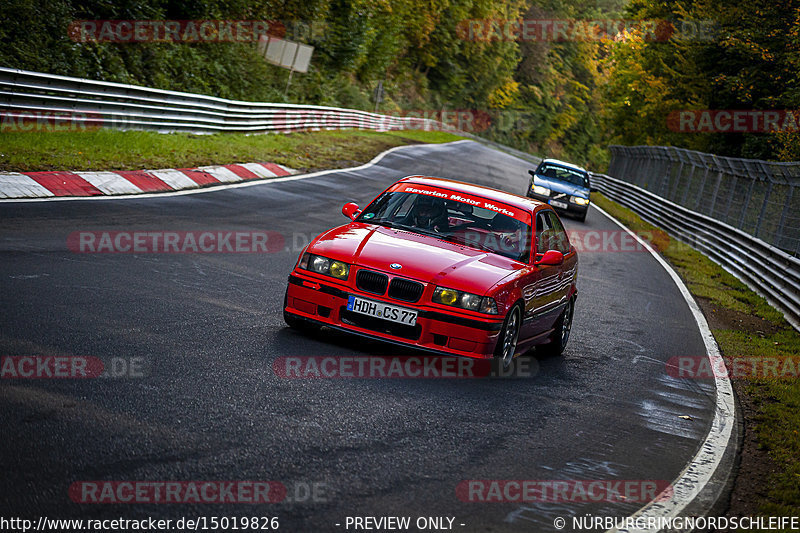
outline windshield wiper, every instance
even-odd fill
[[[444,234],[435,232],[436,231],[425,230],[417,227],[404,224],[392,221],[386,220],[381,221],[377,221],[374,223],[381,225],[394,229],[399,229],[417,233],[424,235],[431,236],[438,238],[442,238]]]
[[[373,223],[394,229],[401,229],[406,230],[417,231],[417,228],[389,220],[377,220],[373,222]]]
[[[475,242],[464,239],[460,239],[454,236],[450,233],[441,233],[399,223],[386,220],[381,221],[375,221],[374,223],[394,229],[400,229],[405,230],[423,235],[430,236],[444,241],[475,248],[492,253],[497,253],[499,252],[495,249],[479,242]]]

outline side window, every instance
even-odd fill
[[[546,211],[546,216],[549,220],[550,227],[552,228],[552,236],[549,243],[551,248],[559,251],[565,254],[569,253],[571,246],[566,232],[560,220],[553,211]]]
[[[535,238],[536,254],[540,255],[549,250],[549,243],[551,232],[551,227],[549,221],[545,216],[545,211],[541,211],[537,214],[536,221]]]

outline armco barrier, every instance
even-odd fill
[[[99,128],[169,132],[179,131],[201,133],[235,132],[254,133],[305,131],[343,129],[369,129],[379,131],[414,129],[447,131],[482,143],[537,165],[541,158],[454,128],[447,124],[426,118],[389,116],[359,110],[322,106],[237,101],[197,94],[163,90],[139,86],[92,80],[0,67],[0,113],[4,126],[18,123],[24,128],[40,127],[45,130],[49,126]]]
[[[237,101],[209,96],[156,89],[145,87],[62,76],[0,67],[0,112],[10,115],[22,113],[41,118],[53,117],[58,119],[92,126],[134,130],[139,129],[167,132],[186,131],[201,133],[232,132],[285,132],[307,130],[356,128],[382,131],[406,129],[453,129],[430,119],[388,116],[364,111],[334,107]]]
[[[611,199],[633,210],[645,220],[662,228],[679,240],[701,251],[767,299],[769,303],[781,311],[793,327],[800,330],[800,259],[723,222],[686,208],[632,184],[606,175],[592,174],[593,184],[597,189]]]

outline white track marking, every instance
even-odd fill
[[[294,170],[290,168],[283,165],[278,164],[274,164],[277,166],[282,169],[291,174],[292,172],[293,174]]]
[[[204,166],[197,169],[206,172],[221,182],[226,183],[232,183],[241,181],[242,178],[223,166]]]
[[[341,172],[352,172],[366,169],[375,165],[392,152],[424,146],[428,149],[434,150],[451,145],[468,142],[476,142],[469,140],[460,140],[448,143],[421,145],[405,145],[392,148],[379,154],[369,162],[361,166],[339,169],[324,170],[308,174],[273,178],[261,181],[254,180],[197,189],[191,189],[158,193],[150,193],[121,196],[95,196],[83,197],[69,196],[46,198],[24,198],[0,199],[0,203],[9,202],[18,202],[22,203],[33,202],[64,201],[73,201],[77,200],[88,201],[110,201],[133,200],[148,198],[159,198],[207,193],[230,189],[257,186],[268,186],[276,183],[311,178]]]
[[[119,174],[107,171],[73,172],[94,186],[105,194],[140,194],[142,190]]]
[[[712,426],[697,453],[672,484],[673,496],[663,501],[653,501],[635,513],[630,517],[645,520],[652,517],[656,519],[674,517],[678,516],[706,486],[716,471],[732,436],[732,432],[735,424],[735,402],[731,383],[728,377],[715,378],[717,395]],[[712,365],[721,358],[720,350],[711,332],[706,319],[688,289],[675,271],[650,245],[608,213],[593,203],[594,208],[632,236],[654,257],[676,284],[694,317],[700,331],[707,353]],[[623,529],[619,532],[638,533],[652,530]]]
[[[44,197],[51,197],[55,195],[50,191],[31,178],[23,174],[14,172],[0,172],[0,198],[4,199],[14,196],[35,197],[33,198]]]
[[[257,163],[248,163],[239,165],[260,177],[265,178],[269,178],[276,177],[276,174],[268,169],[262,165]]]
[[[158,178],[174,189],[195,188],[200,186],[195,181],[190,178],[182,171],[174,169],[160,169],[158,170],[146,170],[146,172]]]

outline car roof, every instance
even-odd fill
[[[574,164],[555,159],[551,159],[543,159],[541,163],[547,163],[561,166],[573,169],[578,170],[585,173],[587,172],[584,168]]]
[[[496,189],[443,178],[418,175],[403,177],[398,183],[411,183],[436,187],[441,187],[458,192],[480,196],[493,201],[502,202],[526,210],[533,211],[540,206],[547,206],[547,204],[534,199],[520,196]]]

